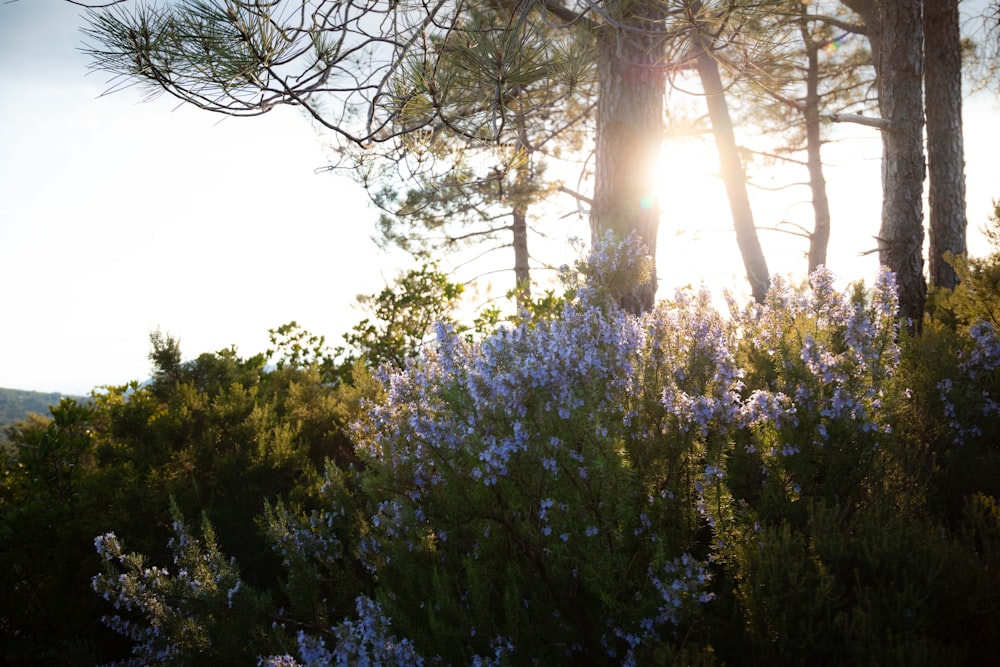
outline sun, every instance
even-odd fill
[[[706,188],[706,183],[719,180],[719,165],[718,156],[714,146],[711,142],[694,137],[686,137],[665,140],[661,146],[660,156],[656,167],[657,179],[662,190],[680,189],[673,184],[682,185],[686,191],[693,185],[700,189]]]
[[[733,232],[732,219],[725,187],[720,175],[719,160],[713,143],[709,140],[692,137],[664,141],[654,179],[661,212],[657,246],[657,270],[664,296],[673,287],[706,285],[711,288],[732,287],[743,279],[744,271]]]
[[[719,160],[713,143],[697,138],[681,138],[664,141],[661,148],[660,157],[656,167],[655,182],[661,209],[661,227],[674,227],[694,233],[703,232],[726,227],[728,207],[724,185],[719,175]]]

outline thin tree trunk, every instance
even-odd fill
[[[830,230],[831,217],[821,153],[822,142],[820,116],[819,71],[819,47],[810,34],[807,22],[803,20],[800,29],[807,56],[807,67],[805,108],[807,165],[814,213],[814,227],[810,239],[808,262],[808,270],[811,275],[818,267],[826,264]],[[806,16],[808,6],[803,3],[801,12]]]
[[[958,255],[966,253],[966,212],[963,139],[962,132],[961,51],[958,0],[932,0],[924,4],[925,86],[929,191],[929,275],[931,284],[952,289],[958,284],[958,277],[944,258],[946,251]]]
[[[517,114],[519,148],[527,154],[520,160],[515,168],[514,199],[512,213],[512,242],[514,253],[515,293],[518,306],[524,306],[531,298],[531,289],[527,229],[527,199],[524,194],[528,187],[531,171],[530,153],[531,149],[523,114]]]
[[[882,167],[883,202],[879,250],[880,263],[895,272],[898,288],[901,316],[909,319],[911,330],[920,330],[926,296],[926,285],[923,273],[923,223],[922,200],[924,175],[922,82],[923,78],[921,0],[887,0],[880,3],[881,42],[879,103],[882,117],[891,123],[882,133],[883,146]]]
[[[764,302],[769,286],[769,271],[759,241],[747,191],[745,171],[738,152],[735,136],[717,61],[702,48],[696,58],[695,64],[703,86],[720,162],[721,174],[727,193],[739,247],[755,301]]]
[[[656,3],[648,0],[627,6],[627,0],[617,3],[608,3],[609,12],[627,13],[624,23],[639,28],[635,32],[608,28],[598,37],[598,94],[594,197],[591,212],[591,227],[594,240],[610,229],[618,239],[623,239],[636,232],[654,260],[652,274],[647,282],[639,286],[623,299],[622,306],[632,313],[649,311],[654,303],[657,284],[655,265],[656,242],[659,223],[659,205],[655,185],[655,171],[664,134],[663,102],[665,91],[665,76],[660,62],[663,52],[663,37],[655,34]]]
[[[512,211],[512,219],[513,246],[515,259],[514,270],[515,275],[517,303],[520,306],[531,299],[531,289],[527,235],[526,211],[523,206],[515,205]]]

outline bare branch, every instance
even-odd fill
[[[887,129],[891,127],[891,121],[886,119],[865,116],[858,114],[844,114],[836,113],[829,116],[830,122],[840,122],[853,123],[876,128],[882,130]]]
[[[807,162],[775,153],[763,151],[757,151],[743,148],[753,155],[761,156],[762,157],[781,161],[801,166],[808,166]]]
[[[817,14],[811,14],[807,16],[809,20],[822,22],[850,33],[868,36],[868,28],[863,24],[854,23],[838,18],[834,16]]]
[[[757,229],[761,231],[767,231],[781,233],[801,238],[810,239],[812,238],[812,234],[802,226],[788,221],[781,221],[773,226],[758,226]],[[790,227],[795,227],[799,231],[784,228],[783,225]]]
[[[794,182],[779,186],[767,186],[761,185],[752,181],[748,180],[748,185],[758,190],[768,192],[777,192],[788,189],[799,187],[806,187],[810,186],[810,182]]]
[[[563,193],[568,194],[573,197],[577,200],[584,203],[591,207],[593,203],[592,199],[573,190],[564,185],[559,185],[558,191]]]

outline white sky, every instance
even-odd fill
[[[235,344],[244,356],[265,350],[268,330],[293,319],[334,344],[361,316],[352,306],[356,294],[378,291],[396,273],[400,260],[382,255],[369,239],[375,218],[363,192],[347,179],[313,173],[326,162],[321,140],[301,114],[288,108],[254,119],[231,119],[177,106],[169,98],[142,104],[136,90],[99,97],[107,87],[106,74],[87,74],[78,9],[62,0],[20,0],[0,7],[0,387],[85,394],[95,387],[148,377],[148,333],[157,327],[179,338],[186,358]],[[668,296],[674,286],[700,282],[746,290],[722,184],[706,176],[716,166],[689,149],[678,154],[662,196],[665,211],[659,237],[660,297]],[[872,277],[876,258],[858,259],[858,252],[873,247],[880,216],[879,142],[875,131],[855,126],[843,132],[852,139],[826,149],[833,221],[828,264],[844,279]],[[990,97],[965,101],[970,237],[974,251],[984,248],[975,229],[985,222],[1000,191],[995,166],[1000,150],[996,105]],[[804,243],[761,232],[761,238],[772,272],[802,276]],[[811,214],[803,192],[754,201],[758,225],[766,226],[787,215],[808,224]]]

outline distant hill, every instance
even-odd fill
[[[28,414],[33,412],[45,416],[49,416],[49,406],[58,404],[62,398],[68,396],[58,393],[47,393],[12,389],[0,388],[0,440],[7,426],[25,418]]]

